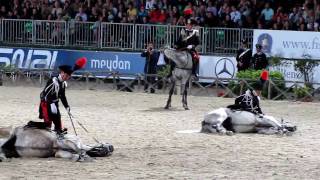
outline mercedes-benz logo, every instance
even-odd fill
[[[217,78],[233,78],[235,73],[235,66],[233,62],[228,58],[222,58],[218,60],[215,67],[215,74]]]

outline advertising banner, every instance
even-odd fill
[[[263,51],[268,56],[274,56],[291,59],[313,59],[320,60],[320,32],[295,31],[288,31],[268,30],[254,29],[253,43],[254,45],[258,43],[262,45]],[[257,52],[256,51],[255,46],[253,46],[253,53]]]
[[[25,48],[0,48],[0,65],[13,65],[20,69],[49,69],[56,70],[58,66],[63,65],[61,64],[73,65],[78,58],[82,57],[86,57],[88,61],[84,71],[92,72],[101,71],[113,71],[118,72],[124,74],[130,74],[143,73],[143,71],[145,60],[144,58],[140,56],[140,53],[125,52],[95,51],[89,51],[67,50],[57,50]],[[103,76],[103,73],[96,73],[95,75],[99,76]]]
[[[222,78],[235,78],[236,76],[237,70],[236,65],[236,61],[235,57],[217,56],[200,56],[199,75],[199,76],[208,77],[212,77],[217,78],[215,77]],[[200,82],[212,83],[215,80],[211,79],[200,79]]]

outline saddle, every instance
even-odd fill
[[[51,129],[46,126],[44,122],[40,122],[30,121],[23,127],[26,128],[37,129],[41,129],[51,131]],[[59,131],[55,132],[58,134],[56,135],[62,136],[66,134],[67,134],[67,128],[63,128],[62,130],[58,132]]]
[[[30,121],[27,123],[28,124],[24,126],[24,128],[28,128],[41,129],[47,129],[47,128],[44,122],[40,122]]]

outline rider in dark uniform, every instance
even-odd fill
[[[197,77],[196,72],[199,62],[199,56],[195,48],[200,44],[199,34],[199,30],[195,29],[194,26],[195,25],[197,24],[195,20],[191,19],[189,19],[188,18],[186,27],[181,30],[180,35],[178,40],[175,44],[175,48],[178,50],[182,50],[182,51],[186,50],[191,53],[192,58],[193,62],[192,74],[196,77]],[[169,78],[172,74],[172,72],[175,66],[175,65],[171,60],[171,64],[170,73],[168,76]]]
[[[262,45],[258,44],[256,44],[256,51],[257,51],[253,56],[253,67],[255,70],[259,70],[266,69],[269,64],[268,65],[268,61],[266,57],[265,53],[262,52]]]
[[[75,71],[84,67],[87,60],[84,58],[80,58],[73,67],[68,65],[63,65],[58,67],[60,71],[58,76],[54,76],[49,79],[45,87],[40,95],[39,118],[44,120],[44,122],[36,122],[30,121],[27,125],[27,127],[34,127],[44,129],[44,128],[51,129],[52,123],[55,125],[54,129],[58,135],[59,134],[65,133],[66,129],[62,129],[61,116],[59,109],[59,98],[70,116],[70,108],[65,94],[65,90],[67,85],[66,81],[70,79],[72,73]]]
[[[71,66],[65,65],[59,67],[60,71],[59,75],[57,76],[52,77],[47,83],[43,91],[41,92],[40,97],[41,100],[39,108],[39,118],[44,120],[45,125],[47,128],[51,128],[52,123],[52,121],[55,126],[54,128],[57,133],[62,133],[62,129],[61,116],[59,109],[59,99],[61,99],[61,102],[68,112],[70,112],[70,108],[69,106],[65,95],[66,81],[70,78],[73,71]]]
[[[235,104],[227,106],[227,108],[229,108],[235,110],[239,110],[248,111],[258,115],[263,114],[263,113],[260,107],[260,98],[254,90],[250,89],[248,89],[245,93],[239,96],[235,99]]]
[[[238,50],[236,58],[237,62],[237,65],[238,71],[243,71],[249,69],[251,65],[251,60],[252,52],[250,48],[248,47],[248,43],[246,39],[243,39],[242,42],[242,47]]]

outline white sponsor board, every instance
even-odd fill
[[[201,56],[200,58],[199,75],[202,77],[217,78],[215,77],[224,78],[236,78],[237,69],[236,66],[236,61],[235,57],[215,56]],[[291,81],[300,82],[304,82],[304,78],[302,74],[294,69],[294,61],[288,60],[283,60],[281,65],[272,67],[268,67],[270,71],[278,71],[282,73],[286,81]],[[314,70],[311,76],[311,81],[314,83],[320,83],[320,66],[317,66]],[[211,79],[200,78],[199,82],[211,83],[215,81]],[[291,83],[286,83],[286,86],[289,87],[293,85],[293,82]],[[314,85],[315,88],[319,87],[319,85]],[[303,86],[303,83],[299,84]]]
[[[201,56],[200,59],[199,72],[199,76],[207,77],[220,78],[234,78],[236,75],[237,70],[236,65],[236,61],[235,57],[215,56]],[[200,82],[206,82],[210,83],[213,82],[213,79],[200,79]]]
[[[302,73],[296,70],[295,71],[294,65],[295,61],[291,60],[282,60],[282,61],[281,65],[277,66],[269,67],[270,71],[278,71],[282,73],[286,81],[290,81],[301,82],[303,83],[297,83],[298,85],[303,86],[304,84],[304,77]],[[310,81],[313,83],[320,83],[320,66],[316,66],[313,71],[310,75]],[[293,85],[295,83],[293,82],[287,82],[285,87],[289,87]],[[317,88],[319,87],[319,85],[315,85],[312,87]]]
[[[295,59],[304,59],[308,58],[320,60],[320,32],[292,31],[263,30],[255,29],[254,31],[253,44],[257,44],[257,43],[261,44],[265,53],[269,56],[275,56],[284,58]],[[253,52],[256,53],[255,45],[253,48]]]

